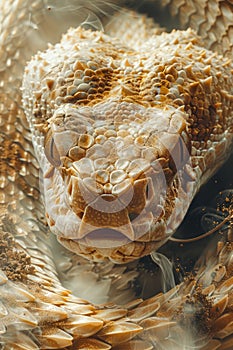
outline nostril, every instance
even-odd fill
[[[75,214],[78,216],[81,220],[83,218],[84,212],[79,212]]]
[[[67,191],[70,197],[72,194],[73,185],[72,187],[72,181],[69,181],[68,188],[67,186]]]
[[[129,213],[129,218],[131,222],[133,221],[137,218],[139,214],[135,213]]]
[[[149,185],[147,184],[145,192],[146,200],[150,199],[149,198]]]

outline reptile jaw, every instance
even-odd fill
[[[119,212],[107,213],[95,209],[90,205],[88,205],[84,213],[80,227],[78,233],[78,239],[83,239],[81,238],[87,237],[90,239],[92,233],[96,231],[95,238],[102,240],[102,233],[109,231],[109,233],[112,231],[116,233],[117,231],[119,234],[119,238],[121,235],[125,242],[126,238],[131,241],[135,240],[135,236],[129,217],[127,209],[123,209]],[[114,240],[118,238],[115,233],[112,238],[109,234],[107,236],[109,240],[110,246]]]
[[[95,237],[93,244],[95,245],[98,238],[101,243],[103,240],[103,236],[108,237],[109,242],[108,245],[111,246],[116,238],[117,246],[119,240],[126,242],[135,241],[149,231],[154,216],[149,212],[151,202],[154,197],[154,193],[150,178],[144,178],[133,181],[129,181],[129,185],[116,195],[110,194],[98,194],[97,186],[91,189],[87,187],[81,179],[71,176],[67,190],[67,195],[69,204],[73,211],[81,220],[77,233],[77,240],[82,240],[92,242],[91,237]],[[150,222],[149,226],[145,222],[145,217],[147,217],[147,223]],[[150,220],[148,222],[148,214],[151,214]],[[114,232],[113,237],[109,232]],[[137,230],[139,226],[141,229]],[[116,234],[118,231],[118,237]]]
[[[163,197],[161,190],[164,184],[162,182],[159,187],[155,189],[155,180],[153,184],[153,171],[148,169],[147,177],[139,178],[136,181],[130,180],[128,186],[122,186],[122,191],[118,190],[118,195],[109,194],[100,194],[92,188],[86,186],[85,181],[73,175],[63,179],[59,170],[55,168],[52,176],[44,178],[45,190],[45,198],[47,210],[47,218],[52,231],[61,239],[71,240],[81,245],[99,249],[105,247],[112,248],[127,245],[133,242],[147,242],[163,240],[160,230],[155,229],[156,223],[161,221],[162,209],[163,204],[161,201]],[[155,173],[157,181],[156,184],[158,187],[158,174]]]

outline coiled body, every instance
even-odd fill
[[[231,341],[231,310],[232,288],[231,284],[232,262],[232,248],[230,242],[218,246],[218,257],[207,259],[206,272],[200,269],[197,279],[188,281],[164,295],[158,295],[144,302],[136,301],[126,307],[95,306],[73,295],[61,285],[56,273],[53,254],[48,244],[47,228],[44,221],[43,206],[40,201],[38,181],[38,164],[31,143],[30,131],[21,104],[20,88],[25,61],[32,53],[21,31],[44,22],[45,3],[36,2],[30,5],[26,2],[14,1],[9,12],[9,4],[1,4],[4,18],[1,36],[1,66],[1,147],[2,151],[1,164],[1,214],[2,270],[0,291],[2,316],[2,326],[0,338],[3,348],[40,348],[44,349],[73,347],[77,349],[90,348],[102,349],[119,348],[152,348],[158,346],[168,349],[179,345],[182,337],[184,349],[188,343],[195,344],[195,330],[191,329],[189,338],[181,336],[187,331],[187,311],[192,304],[191,323],[199,311],[202,315],[201,326],[208,328],[210,338],[200,337],[198,346],[210,348],[221,346],[221,338],[226,350]],[[160,104],[168,99],[170,108],[178,108],[181,114],[174,118],[175,128],[181,120],[181,129],[187,133],[186,122],[192,125],[189,132],[197,136],[192,138],[196,143],[197,154],[191,156],[202,159],[201,140],[206,143],[202,149],[203,153],[208,142],[215,142],[214,154],[209,153],[202,168],[200,159],[195,160],[199,169],[199,176],[193,175],[195,181],[207,179],[227,154],[232,145],[232,64],[229,59],[216,57],[203,49],[190,50],[190,41],[199,47],[199,43],[194,34],[188,32],[183,39],[174,35],[174,40],[188,48],[180,56],[187,54],[186,68],[198,52],[200,64],[207,64],[206,68],[201,65],[201,83],[195,84],[195,71],[189,68],[187,82],[183,82],[184,92],[190,91],[192,96],[201,99],[202,95],[207,96],[209,124],[201,136],[201,121],[197,119],[200,111],[189,113],[189,109],[196,108],[194,102],[184,103],[184,109],[179,109],[180,105],[176,98],[166,96],[174,91],[161,89],[158,100]],[[218,22],[209,4],[201,5],[195,11],[195,5],[189,4],[190,22],[195,29],[197,18],[202,18],[202,26],[198,27],[200,32],[214,33],[217,27],[218,38],[211,43],[208,39],[204,39],[220,52],[231,56],[232,44],[230,40],[230,12],[232,16],[232,6],[230,2],[218,2]],[[45,105],[32,112],[35,105],[27,91],[35,89],[35,98],[41,99],[37,84],[47,75],[46,68],[38,73],[34,84],[32,78],[24,86],[24,98],[29,120],[31,114],[37,117],[36,128],[42,129],[45,122],[53,115],[52,107],[47,113]],[[124,96],[123,102],[139,104],[142,94],[135,93],[131,86],[122,84],[121,88],[112,91],[112,95]],[[65,45],[80,36],[79,40],[89,35],[88,40],[96,41],[98,36],[82,30],[75,30],[63,38]],[[148,79],[148,87],[142,90],[147,104],[153,87],[149,82],[153,77],[143,77],[144,84]],[[107,39],[100,35],[99,40],[111,51],[115,51]],[[119,51],[133,56],[132,50],[126,49],[116,41]],[[203,11],[202,5],[209,15],[206,22],[198,13]],[[75,257],[64,256],[64,262],[75,264]],[[190,151],[189,144],[186,137],[181,147]],[[197,120],[192,123],[184,118],[196,115]],[[52,93],[52,85],[50,77],[45,83]],[[38,149],[42,144],[36,140],[38,132],[33,137]],[[160,40],[169,44],[169,37],[165,35]],[[144,50],[146,53],[153,44],[152,39]],[[180,8],[180,13],[186,12],[185,2]],[[50,178],[49,168],[45,166],[46,178]],[[32,71],[36,72],[38,64],[32,63]],[[198,182],[191,191],[193,195],[199,186]],[[42,166],[44,157],[37,151]],[[175,1],[171,6],[172,11],[178,7]],[[212,134],[217,135],[216,139],[206,139]],[[212,29],[212,31],[205,31],[205,23]],[[88,247],[88,252],[82,250],[83,255],[91,255]],[[126,252],[129,257],[132,252],[131,246]],[[218,124],[214,116],[216,110],[219,119]],[[111,260],[119,262],[118,254]],[[153,245],[142,253],[149,253]],[[172,182],[166,181],[166,186],[172,186]],[[93,109],[93,101],[99,97],[95,96],[90,105]],[[150,24],[145,24],[146,34]],[[131,38],[126,39],[133,41],[135,37],[130,34]],[[214,102],[215,112],[210,108]],[[53,217],[48,213],[52,225]],[[184,297],[189,293],[191,300]],[[134,23],[139,23],[140,19],[136,18]],[[111,102],[106,108],[113,108]],[[185,24],[185,18],[181,19],[181,23]],[[224,34],[220,36],[222,25]],[[107,76],[113,72],[103,72]],[[163,233],[161,242],[167,234]],[[158,108],[152,104],[149,108]],[[131,202],[131,207],[138,203]],[[117,50],[113,55],[117,57]]]

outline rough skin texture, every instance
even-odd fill
[[[212,52],[204,49],[196,34],[191,30],[157,34],[149,27],[146,32],[151,32],[150,38],[143,42],[130,39],[131,28],[125,28],[125,38],[123,42],[98,32],[87,31],[81,28],[69,30],[59,44],[35,56],[26,68],[23,86],[23,104],[34,138],[34,144],[44,176],[44,192],[46,213],[52,232],[57,234],[60,242],[76,253],[97,261],[109,258],[115,263],[126,262],[148,254],[162,245],[180,224],[194,195],[200,186],[226,158],[232,145],[232,112],[233,104],[231,92],[232,78],[232,65],[230,60],[221,56],[214,57]],[[98,238],[102,236],[104,228],[108,243],[99,243]],[[120,243],[113,248],[118,236]],[[48,161],[43,158],[46,153]]]
[[[159,294],[145,301],[135,300],[121,307],[108,304],[98,306],[75,296],[60,283],[56,270],[56,254],[48,241],[49,231],[44,218],[44,208],[39,195],[38,175],[39,167],[31,142],[31,133],[21,103],[21,89],[23,70],[27,60],[39,48],[45,49],[42,43],[27,35],[30,28],[43,25],[46,5],[40,1],[19,1],[1,2],[1,30],[0,73],[1,77],[0,92],[1,185],[0,190],[0,252],[1,256],[0,289],[0,343],[3,349],[157,349],[178,349],[190,345],[202,349],[231,349],[233,340],[233,305],[232,228],[228,229],[228,235],[206,252],[201,264],[197,264],[195,277],[189,278],[165,294]],[[200,48],[200,42],[192,32],[186,32],[187,37],[174,33],[172,40],[164,33],[160,40],[168,46],[173,39],[176,46],[185,39],[186,52],[181,55],[189,79],[179,81],[183,95],[174,98],[170,86],[160,89],[160,94],[152,93],[152,77],[148,78],[148,86],[131,94],[132,89],[124,85],[115,90],[127,103],[152,100],[150,107],[155,108],[153,97],[158,96],[162,106],[168,102],[169,108],[178,108],[185,122],[186,117],[197,153],[192,155],[195,164],[200,170],[193,176],[197,182],[193,195],[203,180],[208,178],[232,144],[232,82],[232,60],[209,53],[208,48],[232,57],[232,44],[231,25],[233,7],[231,1],[207,2],[183,2],[173,0],[169,6],[172,12],[178,11],[184,26],[188,24],[199,32],[208,47]],[[126,296],[127,283],[135,268],[125,265],[120,269],[112,264],[96,265],[90,262],[90,269],[98,269],[100,278],[108,276],[119,293]],[[208,128],[203,130],[198,118],[205,110],[206,99],[214,104],[221,122],[218,129],[215,118],[208,107]],[[60,254],[64,254],[64,270],[68,275],[73,266],[77,265],[81,268],[87,264],[84,260],[61,249]],[[34,114],[39,120],[36,126],[37,132],[47,132],[47,123],[57,102],[53,102],[48,111],[45,105],[42,113]],[[202,137],[205,142],[217,142],[214,149],[215,159],[206,155],[206,165],[195,160],[205,143],[201,143]],[[111,40],[101,34],[94,34],[77,29],[70,31],[68,43],[76,36],[104,37],[103,42],[110,41],[111,55],[115,48]],[[202,65],[198,85],[194,82],[197,78],[188,64],[193,55],[197,60],[197,65]],[[40,94],[35,94],[35,100],[31,100],[27,92],[24,98],[26,107],[33,109],[35,101],[40,99]],[[89,104],[93,108],[93,99],[82,99],[76,96],[74,100],[84,107]],[[143,42],[143,36],[135,43],[135,35],[129,34],[130,38],[121,40],[130,40],[138,46]],[[118,48],[128,54],[133,51],[117,41]],[[196,100],[196,105],[184,94],[189,91]],[[71,89],[67,100],[74,102]],[[174,71],[166,73],[173,77],[178,73]],[[51,83],[50,77],[46,83],[50,91]],[[149,36],[149,46],[153,46],[153,39]],[[146,32],[152,26],[145,23]],[[140,17],[135,23],[144,22]],[[106,99],[108,98],[111,90],[107,90]],[[211,85],[216,93],[211,94]],[[171,55],[175,52],[171,45]],[[42,76],[36,78],[41,82]],[[189,146],[186,138],[184,144]],[[193,38],[190,45],[190,34]],[[102,75],[105,80],[105,70]],[[132,84],[132,78],[127,84]],[[218,134],[220,139],[214,139]]]

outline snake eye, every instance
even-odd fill
[[[47,133],[45,137],[44,142],[45,154],[49,162],[56,168],[60,166],[61,162],[59,153],[55,143],[51,129],[47,132]]]

